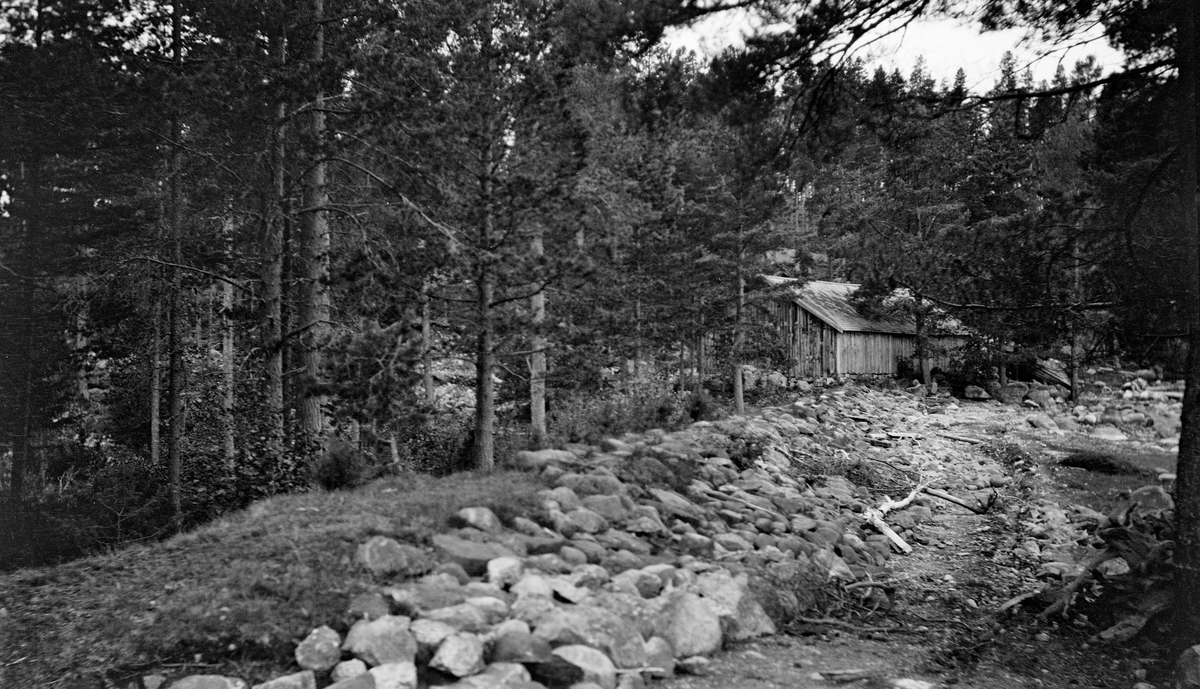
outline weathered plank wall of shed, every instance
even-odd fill
[[[915,338],[910,336],[882,333],[847,332],[840,335],[838,356],[839,364],[838,373],[893,374],[897,372],[897,357],[911,357],[915,349]]]
[[[774,327],[784,358],[790,363],[790,375],[802,377],[815,377],[836,373],[837,331],[809,313],[794,302],[779,300],[770,303],[767,317]]]

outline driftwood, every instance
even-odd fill
[[[975,445],[986,442],[982,439],[957,434],[947,433],[940,433],[941,436],[945,438]]]
[[[998,608],[997,613],[1003,613],[1016,606],[1024,601],[1039,595],[1046,590],[1047,586],[1042,586],[1038,588],[1015,596],[1007,601]]]
[[[895,501],[888,497],[877,507],[868,509],[863,515],[864,520],[871,524],[888,538],[895,547],[905,554],[911,553],[913,548],[900,537],[883,519],[888,512],[905,507],[913,501],[917,495],[928,488],[928,482],[923,482],[911,491],[908,496],[899,501]]]
[[[986,506],[981,505],[977,503],[973,505],[962,499],[940,490],[927,487],[923,489],[926,494],[942,499],[970,510],[977,514],[985,514],[989,511],[990,503]]]

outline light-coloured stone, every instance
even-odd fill
[[[470,541],[450,534],[438,534],[433,536],[432,541],[435,548],[443,559],[459,564],[471,576],[481,576],[485,574],[488,562],[496,558],[516,556],[513,551],[499,543]]]
[[[1181,653],[1176,662],[1175,679],[1177,689],[1200,689],[1200,645],[1194,645]]]
[[[418,548],[400,543],[394,539],[377,535],[362,543],[356,551],[356,561],[377,576],[387,576],[427,571],[428,559],[424,552]]]
[[[675,652],[667,640],[658,636],[652,636],[645,644],[646,666],[653,669],[647,670],[647,675],[653,678],[668,678],[674,676],[675,662]]]
[[[475,506],[460,509],[455,515],[471,526],[486,532],[495,533],[499,532],[503,530],[503,525],[501,521],[491,509],[486,507]]]
[[[534,626],[534,635],[547,641],[552,645],[575,644],[585,644],[606,652],[618,667],[631,668],[641,667],[645,661],[643,640],[639,631],[631,622],[604,608],[586,605],[553,609],[537,620]]]
[[[545,639],[535,636],[529,632],[515,631],[498,635],[493,645],[491,658],[496,662],[544,662],[549,659],[551,652],[551,646]]]
[[[712,654],[721,648],[723,641],[720,618],[713,603],[693,593],[681,591],[671,593],[663,609],[652,623],[655,634],[668,641],[678,657]]]
[[[370,669],[369,673],[374,680],[376,689],[416,689],[418,682],[417,668],[413,662],[397,662],[379,665]]]
[[[621,495],[592,495],[582,498],[583,506],[610,521],[619,522],[625,519],[630,513],[630,509],[626,504]]]
[[[576,456],[569,451],[553,449],[545,449],[536,451],[524,450],[513,453],[510,463],[515,468],[527,470],[543,470],[547,465],[572,464],[576,462]]]
[[[474,634],[461,633],[448,636],[440,646],[430,662],[430,667],[450,674],[460,678],[481,672],[485,668],[484,655],[484,645],[481,639]]]
[[[339,682],[369,673],[366,664],[360,659],[356,658],[341,662],[335,665],[331,673],[331,679],[335,682]]]
[[[674,516],[689,522],[700,522],[704,517],[704,511],[686,498],[672,491],[656,488],[651,488],[647,490],[661,505],[661,512],[670,516]]]
[[[342,648],[360,658],[370,666],[409,662],[413,662],[417,649],[417,643],[410,630],[410,618],[390,615],[373,620],[361,620],[353,625],[344,642]]]
[[[305,670],[303,671],[283,676],[259,684],[253,685],[253,689],[316,689],[316,679],[313,670]]]
[[[482,673],[463,678],[452,685],[448,685],[447,689],[544,689],[542,684],[532,683],[530,674],[526,667],[520,663],[500,662],[492,662]]]
[[[694,586],[701,595],[714,603],[726,630],[727,638],[738,641],[776,633],[775,625],[765,612],[749,588],[749,577],[744,572],[735,577],[723,569],[713,571],[700,574]],[[861,547],[865,548],[860,540],[856,539]]]
[[[216,675],[192,675],[180,679],[169,685],[169,689],[247,689],[246,682],[238,678]]]
[[[553,654],[584,670],[584,682],[593,682],[604,689],[616,689],[616,668],[612,661],[602,652],[592,647],[580,645],[566,645],[553,650]]]
[[[581,532],[591,534],[595,534],[607,529],[609,524],[607,519],[585,507],[580,507],[567,513],[558,527],[563,534],[569,537]]]
[[[445,622],[431,619],[418,619],[411,623],[410,630],[421,649],[432,652],[448,637],[458,632],[457,628]]]
[[[500,557],[487,562],[487,581],[504,589],[517,582],[525,571],[522,561],[515,557]]]
[[[302,668],[317,671],[325,671],[335,666],[341,658],[341,647],[342,639],[336,631],[326,625],[312,630],[301,643],[297,645],[294,655],[298,665]]]

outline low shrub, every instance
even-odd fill
[[[580,392],[562,396],[548,415],[548,428],[552,443],[597,443],[605,437],[614,437],[629,432],[643,432],[654,427],[669,431],[681,428],[697,420],[710,420],[722,417],[723,411],[707,392],[692,393],[675,391],[667,381],[656,379],[644,379],[624,383],[609,389],[584,393]]]

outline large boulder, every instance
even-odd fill
[[[497,516],[490,508],[478,506],[462,508],[455,514],[459,519],[473,527],[485,532],[496,533],[503,530],[503,524]]]
[[[247,689],[246,682],[238,678],[216,675],[192,675],[177,680],[169,685],[169,689]]]
[[[1001,402],[1009,404],[1020,404],[1029,391],[1029,387],[1026,383],[1020,382],[1011,382],[1005,385],[995,387],[990,390],[993,396]]]
[[[749,588],[749,577],[745,572],[734,577],[724,569],[703,573],[697,578],[694,587],[703,597],[713,602],[720,618],[725,624],[726,633],[728,638],[736,641],[774,634],[776,630],[775,625],[765,612]]]
[[[414,660],[417,650],[417,643],[410,630],[410,618],[390,615],[373,620],[361,620],[355,623],[349,631],[343,644],[343,650],[348,651],[371,666],[393,663],[410,663]]]
[[[276,678],[259,684],[253,685],[252,689],[316,689],[316,681],[314,672],[310,669]]]
[[[433,668],[460,678],[479,673],[485,668],[484,655],[484,644],[480,637],[474,634],[460,633],[447,637],[439,647],[429,664]]]
[[[654,634],[666,640],[674,650],[677,658],[699,655],[709,655],[721,649],[723,639],[719,613],[712,601],[702,598],[694,593],[683,591],[676,591],[670,594],[666,603],[653,622]]]
[[[594,683],[604,689],[616,689],[616,668],[611,660],[602,652],[592,647],[581,645],[568,645],[557,648],[553,651],[554,655],[561,658],[583,670],[583,681]]]
[[[506,464],[518,469],[539,471],[549,465],[565,464],[571,464],[577,461],[575,455],[569,451],[553,449],[546,449],[534,451],[519,451],[513,454]]]
[[[656,488],[651,488],[647,491],[660,503],[660,512],[669,516],[673,516],[692,523],[698,523],[704,519],[704,511],[684,497],[672,491]]]
[[[619,479],[611,475],[599,474],[589,474],[567,473],[559,477],[556,482],[557,486],[571,488],[577,495],[616,494],[624,491],[624,486]]]
[[[430,566],[429,559],[421,549],[401,543],[391,538],[376,535],[359,546],[356,553],[356,561],[377,576],[406,575],[416,574],[428,570]]]
[[[331,669],[340,661],[342,639],[336,631],[327,626],[322,626],[311,631],[302,642],[298,644],[294,654],[298,665],[302,668],[321,672]]]
[[[416,666],[412,661],[406,662],[396,662],[383,664],[370,669],[370,676],[374,679],[375,689],[416,689],[418,682],[418,676]]]
[[[432,537],[433,544],[442,559],[460,564],[470,576],[481,576],[485,574],[488,562],[498,557],[513,557],[517,555],[511,550],[500,544],[492,542],[479,542],[467,540],[451,534],[437,534]]]
[[[967,399],[977,401],[983,401],[991,399],[991,397],[984,388],[976,385],[967,385],[964,392],[964,397]]]
[[[556,608],[537,620],[533,630],[534,635],[545,640],[552,646],[571,644],[584,644],[601,650],[608,654],[617,666],[623,668],[634,668],[644,666],[645,659],[643,639],[637,628],[630,622],[607,609],[586,605],[580,605],[568,608]]]

